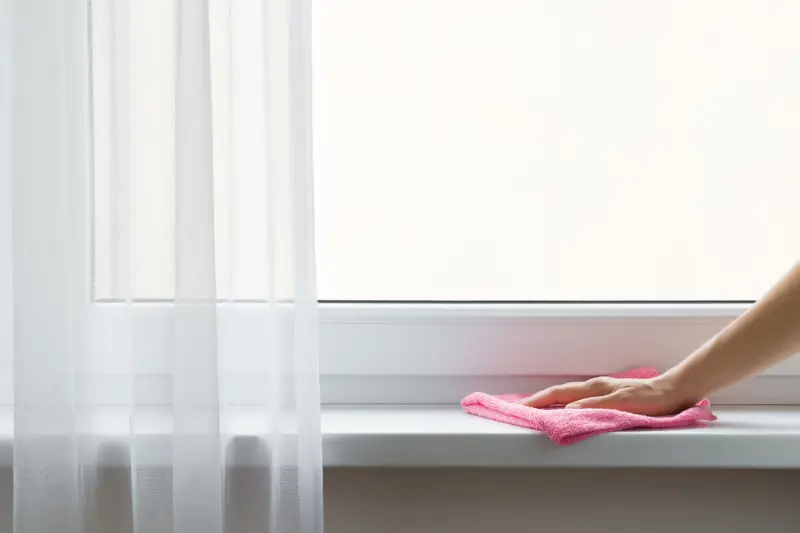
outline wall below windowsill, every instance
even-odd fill
[[[543,434],[467,415],[457,406],[394,406],[325,406],[323,413],[324,457],[325,466],[360,467],[523,467],[546,468],[717,468],[800,469],[800,407],[716,407],[715,412],[720,419],[705,426],[655,431],[637,430],[606,434],[569,446],[556,446]]]
[[[646,469],[422,468],[330,468],[325,471],[325,533],[476,533],[499,532],[596,533],[797,533],[800,529],[800,512],[796,498],[800,491],[800,470]]]

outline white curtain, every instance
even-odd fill
[[[0,0],[0,461],[0,530],[18,533],[233,533],[322,531],[322,480],[310,116],[310,0]]]

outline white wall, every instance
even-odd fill
[[[800,471],[767,472],[763,471],[584,470],[370,469],[326,469],[325,476],[326,533],[674,533],[800,533]],[[129,469],[110,469],[97,479],[97,495],[88,494],[87,533],[133,533]],[[255,480],[264,475],[245,468],[232,473],[237,481],[228,485],[229,495],[239,503],[226,517],[226,533],[264,533],[266,488]],[[10,468],[0,468],[0,533],[11,532],[13,482]],[[170,476],[168,470],[155,470],[140,478],[141,483],[154,476]]]
[[[513,470],[433,469],[424,470],[328,469],[325,477],[326,533],[512,533],[516,532],[619,533],[715,532],[734,533],[797,533],[800,529],[800,471],[769,472],[765,471],[579,470]]]

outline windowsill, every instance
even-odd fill
[[[329,405],[322,407],[323,463],[329,467],[520,467],[543,468],[646,468],[800,469],[800,406],[778,406],[714,407],[719,420],[706,426],[655,431],[637,430],[605,434],[570,446],[558,447],[540,433],[468,415],[457,405]],[[123,414],[101,418],[81,442],[80,451],[90,462],[112,466],[129,465],[129,418]],[[224,433],[230,439],[225,449],[226,464],[258,464],[265,462],[265,449],[254,436],[268,434],[263,415],[233,416]],[[155,412],[137,423],[137,465],[142,466],[166,466],[172,462],[172,436],[168,413]],[[0,469],[13,463],[12,415],[6,410],[0,413]]]
[[[326,466],[361,467],[528,467],[543,468],[564,467],[709,468],[741,468],[778,469],[800,468],[800,407],[715,407],[719,420],[704,427],[655,431],[637,430],[606,434],[566,447],[555,446],[544,434],[467,415],[457,406],[328,406],[323,411],[324,454]]]

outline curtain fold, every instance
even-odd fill
[[[0,178],[0,295],[10,294],[0,305],[0,417],[8,416],[13,426],[13,486],[0,492],[13,498],[13,514],[0,528],[18,533],[155,532],[190,533],[322,532],[322,472],[314,237],[310,91],[310,4],[308,0],[0,0],[0,38]]]

